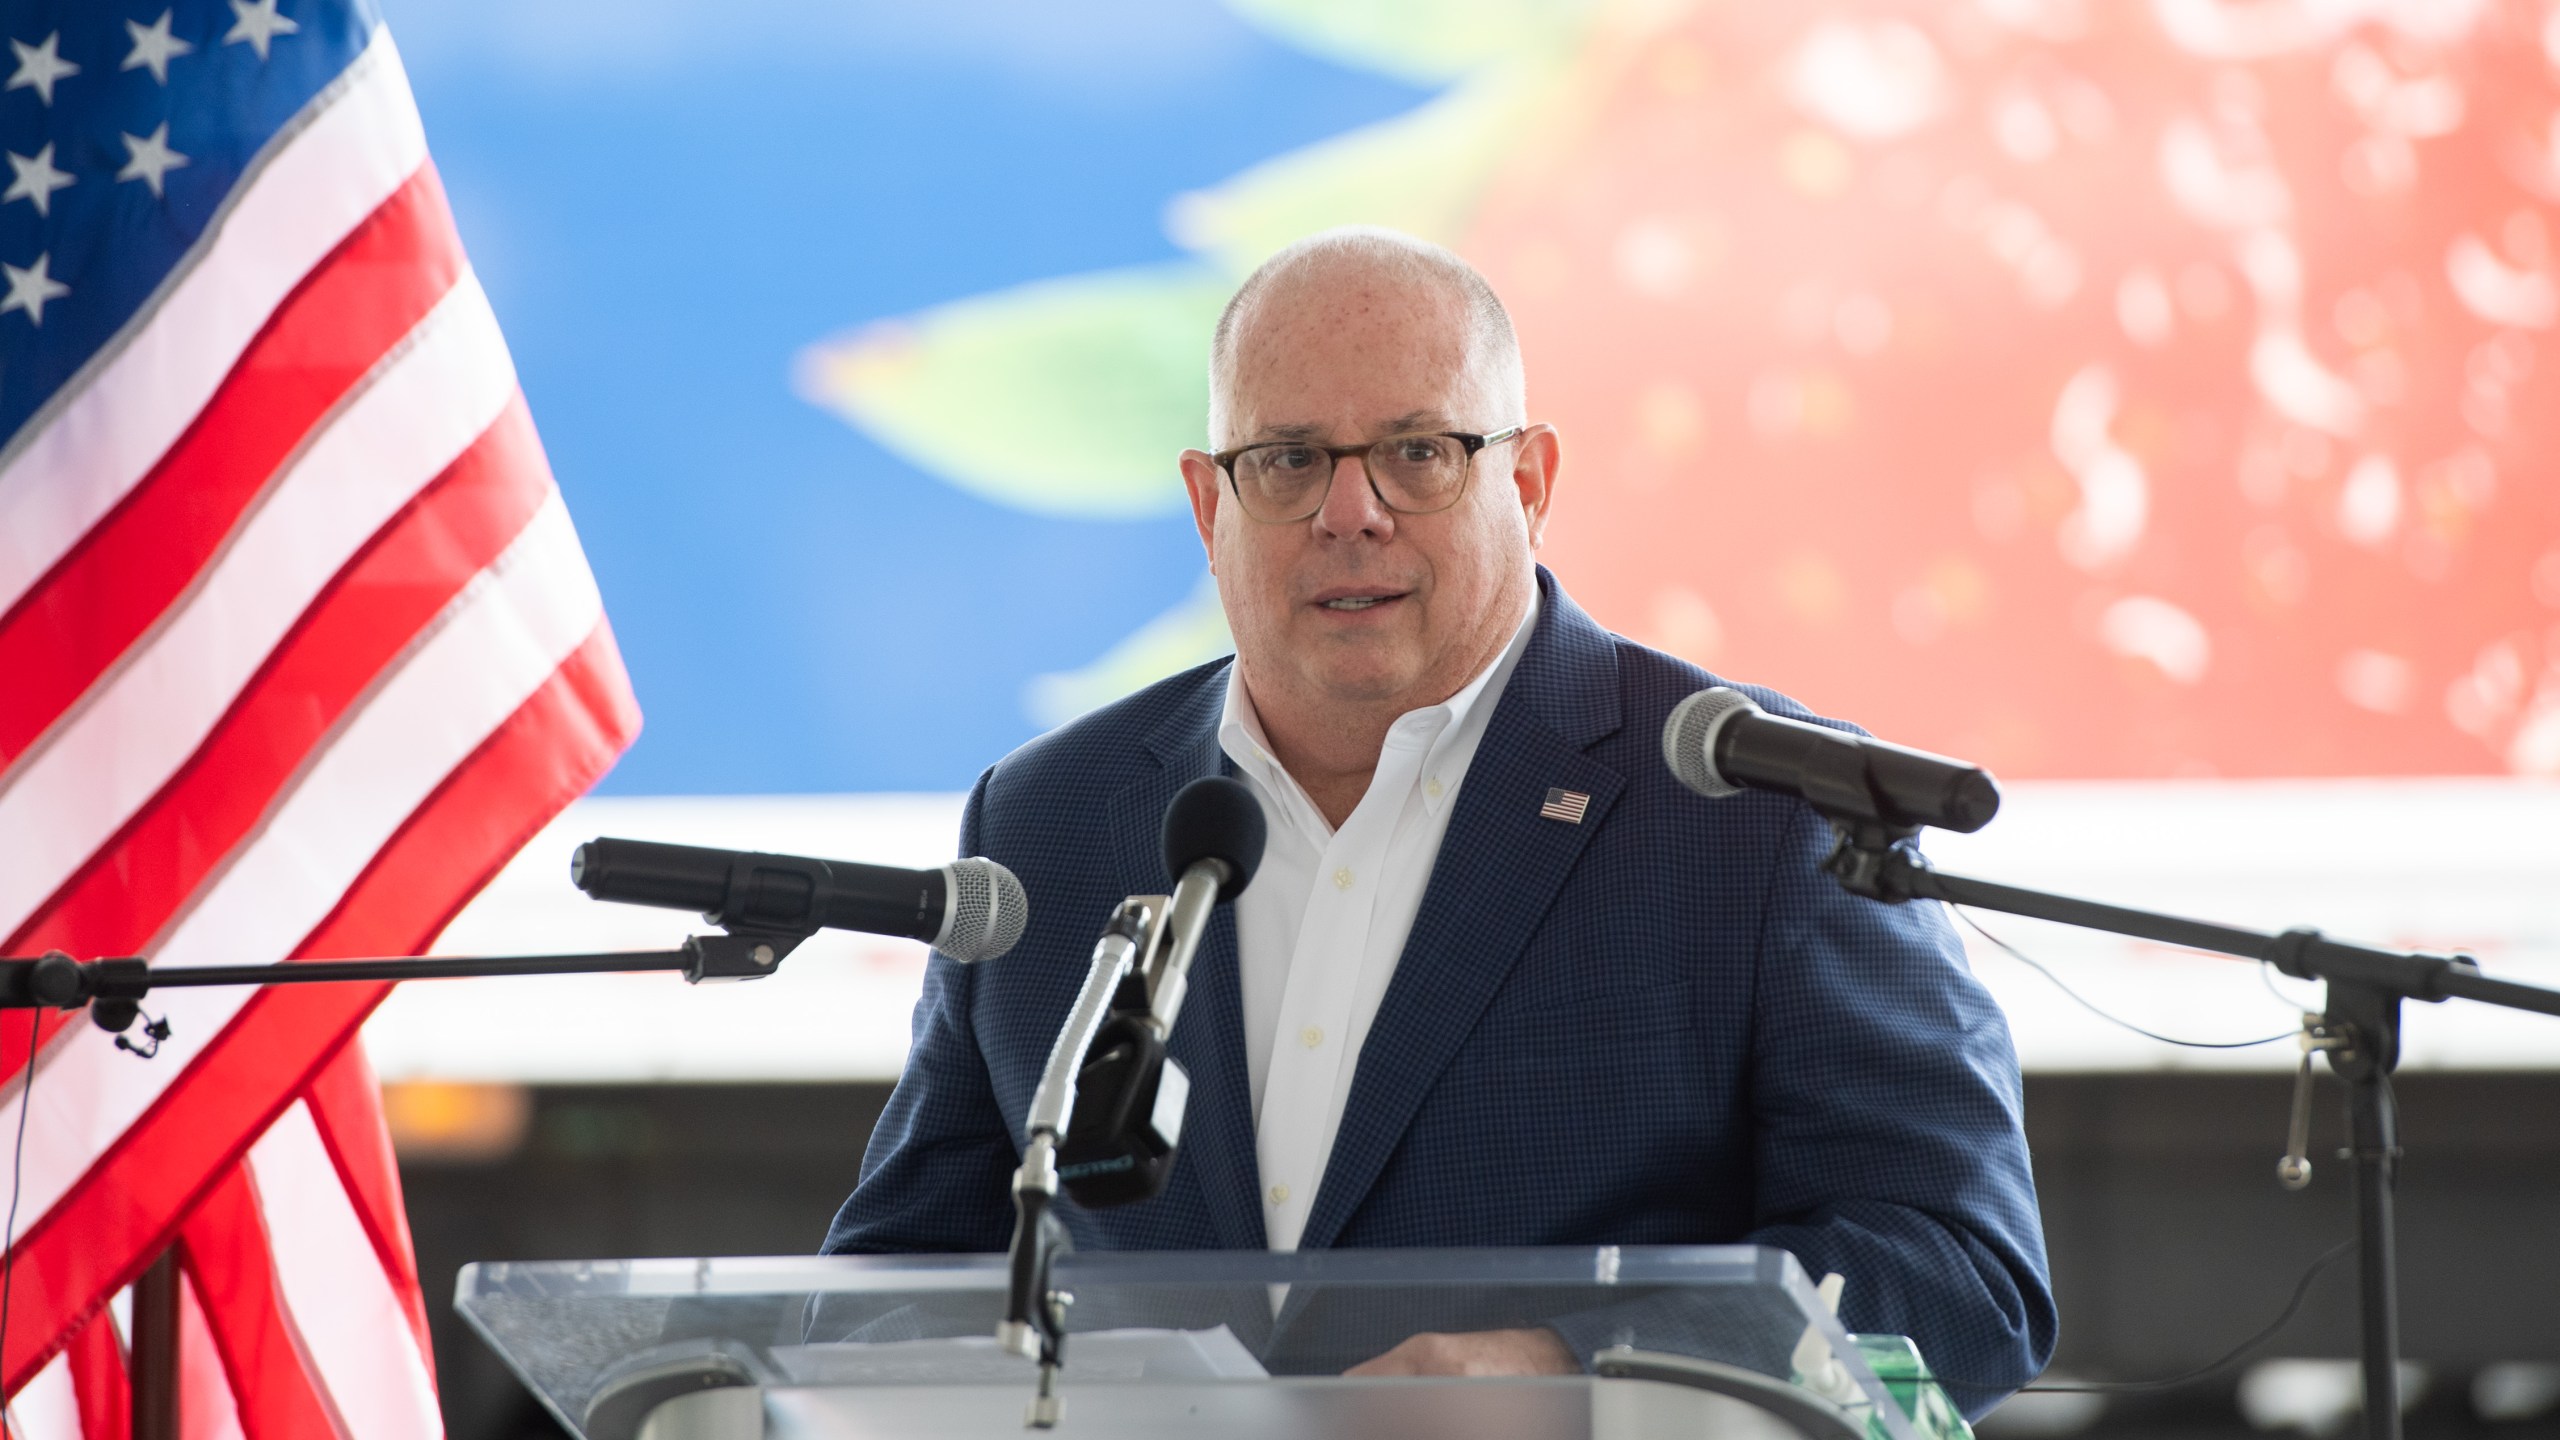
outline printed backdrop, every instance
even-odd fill
[[[1488,271],[1520,321],[1535,415],[1563,429],[1568,464],[1545,557],[1605,624],[1906,741],[1983,761],[2013,785],[2010,814],[1954,860],[2129,901],[2476,952],[2508,973],[2560,981],[2560,926],[2546,883],[2560,850],[2560,421],[2549,350],[2560,313],[2560,0],[1830,0],[1815,6],[1720,0],[1148,0],[849,6],[818,0],[388,0],[463,232],[509,336],[650,718],[629,758],[445,943],[515,948],[600,935],[556,873],[579,826],[921,864],[946,846],[942,809],[863,794],[949,794],[1031,734],[1227,645],[1171,458],[1203,438],[1205,336],[1232,285],[1277,245],[1333,223],[1383,222],[1450,244]],[[873,945],[836,1002],[670,995],[620,1033],[712,1033],[735,1010],[738,1044],[593,1058],[612,1073],[893,1073],[917,956]],[[2022,928],[2113,1006],[2244,1034],[2292,1022],[2247,969]],[[2009,961],[1981,953],[2033,1063],[2153,1063]],[[2560,1042],[2447,1006],[2437,1056],[2542,1064]],[[385,1069],[435,1069],[425,989],[376,1022]],[[852,1056],[833,1021],[806,1020],[805,1052],[772,1027],[853,1008],[884,1018]],[[546,1064],[532,1035],[470,1062],[489,1075]],[[796,809],[730,796],[845,795]]]
[[[1563,428],[1569,462],[1548,559],[1607,624],[1896,735],[2025,777],[2498,773],[2560,770],[2560,491],[2548,474],[2560,428],[2541,351],[2559,311],[2549,212],[2560,195],[2560,13],[2538,0],[1953,0],[1822,5],[1154,0],[1061,10],[988,0],[895,16],[814,4],[605,6],[555,0],[401,10],[431,131],[622,628],[652,725],[609,788],[624,793],[952,788],[1029,733],[1223,645],[1170,456],[1201,438],[1203,336],[1234,279],[1281,242],[1335,222],[1387,222],[1449,243],[1485,267],[1519,314],[1537,415]]]

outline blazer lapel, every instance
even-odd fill
[[[1171,1186],[1197,1185],[1222,1249],[1261,1250],[1268,1246],[1258,1194],[1258,1154],[1253,1129],[1242,1023],[1237,934],[1231,905],[1217,908],[1191,966],[1187,993],[1167,1050],[1192,1080]],[[1164,814],[1176,793],[1191,781],[1230,769],[1218,743],[1216,699],[1224,688],[1213,684],[1205,724],[1193,716],[1178,716],[1149,740],[1164,768],[1113,797],[1109,821],[1116,843],[1117,870],[1134,893],[1163,893],[1173,880],[1165,871],[1160,838]],[[1107,915],[1092,917],[1097,930]]]
[[[1540,625],[1500,700],[1465,778],[1412,931],[1357,1061],[1352,1085],[1301,1248],[1330,1247],[1369,1192],[1437,1077],[1450,1063],[1551,906],[1583,848],[1625,786],[1624,776],[1583,752],[1618,726],[1618,693],[1613,641],[1555,586],[1542,567]],[[1540,808],[1551,787],[1590,796],[1579,824],[1543,817]]]

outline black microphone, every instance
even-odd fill
[[[918,870],[755,852],[742,852],[614,838],[598,838],[576,848],[570,865],[573,884],[596,899],[700,912],[707,922],[727,928],[806,935],[824,927],[925,940],[955,960],[970,962],[1000,957],[1020,939],[1028,920],[1027,898],[1017,877],[1001,864],[982,858],[959,859],[934,869]]]
[[[1168,872],[1177,879],[1164,922],[1165,936],[1127,977],[1076,1072],[1075,1102],[1058,1149],[1059,1176],[1066,1191],[1082,1205],[1098,1208],[1151,1198],[1162,1191],[1174,1160],[1190,1083],[1181,1066],[1166,1056],[1166,1044],[1186,991],[1188,968],[1215,906],[1231,901],[1247,887],[1264,852],[1268,830],[1260,805],[1245,784],[1215,775],[1192,782],[1176,795],[1165,816],[1161,842]]]
[[[1676,705],[1662,730],[1664,760],[1682,784],[1708,798],[1724,798],[1749,787],[1802,798],[1834,821],[1869,822],[1899,828],[1930,826],[1962,832],[1978,830],[1995,816],[2001,799],[1989,772],[1960,761],[1769,714],[1740,691],[1720,686],[1694,693]]]

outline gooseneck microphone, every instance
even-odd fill
[[[1161,1192],[1170,1174],[1189,1088],[1187,1073],[1166,1056],[1166,1045],[1186,993],[1188,971],[1214,908],[1242,893],[1258,867],[1267,839],[1265,815],[1248,788],[1231,778],[1207,777],[1183,788],[1168,809],[1160,836],[1166,869],[1177,880],[1153,935],[1133,961],[1105,1019],[1086,1046],[1075,1074],[1074,1103],[1059,1144],[1058,1163],[1063,1187],[1080,1204],[1096,1208],[1144,1200]]]
[[[1095,947],[1086,978],[1053,1044],[1026,1117],[1023,1156],[1011,1183],[1017,1219],[1010,1251],[1007,1307],[995,1333],[1004,1349],[1039,1362],[1039,1381],[1028,1424],[1040,1430],[1054,1426],[1060,1412],[1054,1386],[1065,1340],[1064,1297],[1050,1283],[1051,1262],[1070,1245],[1052,1206],[1061,1188],[1082,1206],[1101,1207],[1146,1200],[1162,1192],[1170,1174],[1188,1095],[1189,1078],[1164,1048],[1187,988],[1187,973],[1215,906],[1242,893],[1260,863],[1267,835],[1262,809],[1245,785],[1215,775],[1195,781],[1176,794],[1164,819],[1161,844],[1173,894],[1128,896],[1115,908]]]
[[[1996,815],[2001,795],[1990,773],[1964,762],[1767,713],[1742,692],[1721,685],[1690,695],[1675,707],[1664,726],[1662,745],[1665,761],[1683,785],[1709,798],[1724,798],[1748,787],[1798,797],[1836,822],[1877,824],[1905,830],[1928,826],[1963,832],[1978,830]]]
[[[615,838],[598,838],[578,847],[571,860],[572,883],[596,899],[699,912],[710,923],[734,930],[806,934],[823,927],[924,940],[955,960],[973,962],[1002,956],[1020,939],[1028,920],[1028,904],[1022,885],[1007,867],[983,858],[960,859],[932,869],[918,870],[766,853],[742,852]]]

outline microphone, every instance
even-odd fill
[[[1742,692],[1720,685],[1690,695],[1674,708],[1663,729],[1662,746],[1666,763],[1683,785],[1709,798],[1724,798],[1749,787],[1802,798],[1835,822],[1880,824],[1904,830],[1930,826],[1961,832],[1977,831],[1995,816],[2001,799],[1994,779],[1981,768],[1933,754],[1769,714]]]
[[[1177,878],[1158,941],[1142,955],[1086,1049],[1075,1079],[1075,1101],[1058,1149],[1058,1173],[1065,1190],[1081,1204],[1096,1208],[1152,1198],[1169,1179],[1190,1083],[1181,1066],[1166,1057],[1166,1044],[1184,998],[1190,965],[1215,906],[1231,901],[1247,887],[1262,857],[1267,837],[1265,816],[1248,788],[1234,779],[1208,776],[1185,787],[1168,808],[1161,835],[1167,871]]]
[[[1021,937],[1029,916],[1023,885],[1007,867],[983,858],[960,859],[932,869],[918,870],[755,852],[742,852],[605,837],[579,845],[571,860],[571,881],[595,899],[701,912],[707,922],[736,931],[768,931],[804,936],[824,927],[925,940],[956,961],[973,962],[1003,956]]]
[[[1170,1031],[1183,997],[1189,964],[1214,906],[1235,900],[1250,883],[1266,847],[1267,827],[1261,807],[1247,786],[1231,778],[1211,775],[1186,785],[1168,808],[1161,832],[1161,847],[1168,873],[1176,877],[1170,921],[1174,941],[1161,964],[1148,970],[1151,1011],[1164,1030]]]
[[[1175,882],[1173,895],[1130,895],[1115,908],[1097,941],[1087,975],[1051,1047],[1026,1117],[1022,1158],[1011,1183],[1017,1218],[1009,1250],[1007,1303],[995,1335],[1004,1350],[1039,1362],[1039,1387],[1029,1421],[1033,1429],[1053,1427],[1058,1414],[1054,1383],[1066,1336],[1065,1297],[1051,1283],[1053,1260],[1071,1246],[1052,1204],[1062,1188],[1080,1204],[1096,1208],[1141,1201],[1161,1193],[1169,1177],[1188,1095],[1189,1077],[1164,1049],[1187,985],[1187,972],[1214,907],[1244,891],[1262,858],[1267,832],[1260,806],[1243,783],[1213,775],[1184,786],[1169,805],[1161,834],[1164,859]]]

